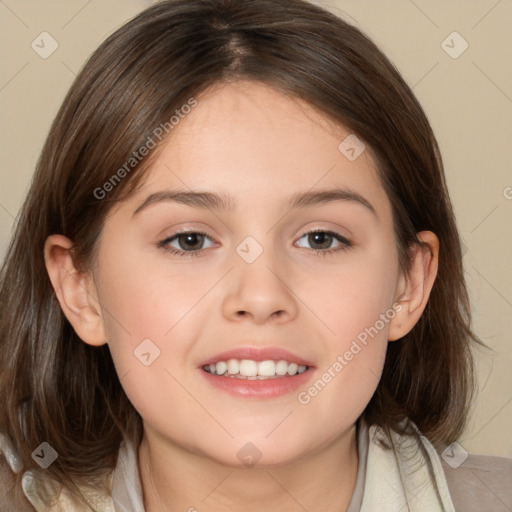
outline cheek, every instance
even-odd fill
[[[171,271],[164,266],[158,269],[145,263],[126,256],[115,259],[115,264],[104,266],[99,280],[104,284],[101,289],[101,301],[106,328],[110,335],[109,341],[116,344],[118,339],[122,339],[124,343],[128,342],[133,348],[145,338],[163,341],[167,339],[177,324],[181,321],[208,290],[208,283],[181,272],[179,268],[175,268]]]
[[[392,250],[389,258],[380,251],[365,251],[364,255],[355,254],[337,267],[332,267],[332,271],[308,278],[309,282],[301,292],[317,315],[331,331],[331,344],[338,349],[343,349],[346,343],[357,337],[361,333],[377,324],[377,329],[386,337],[390,319],[394,312],[389,310],[393,304],[398,278],[398,262]],[[383,324],[381,315],[387,315]]]
[[[388,341],[387,336],[390,324],[396,313],[393,302],[398,276],[398,263],[391,250],[392,258],[382,257],[382,251],[373,253],[370,251],[363,256],[351,259],[351,264],[316,280],[315,285],[305,289],[303,297],[307,297],[312,309],[329,330],[323,329],[327,334],[324,336],[326,352],[313,387],[303,390],[305,394],[299,397],[299,403],[306,405],[314,402],[319,409],[325,409],[325,415],[332,406],[331,414],[345,416],[349,410],[354,419],[363,411],[374,392],[378,384],[384,363]],[[338,408],[332,404],[341,404]]]
[[[142,265],[129,257],[124,256],[113,260],[105,257],[104,261],[115,261],[115,264],[105,265],[99,280],[103,285],[100,291],[100,299],[109,347],[119,376],[124,386],[129,386],[128,382],[133,380],[136,384],[125,390],[130,398],[137,402],[137,393],[144,388],[144,403],[152,401],[149,397],[162,390],[162,386],[169,387],[169,374],[165,370],[171,371],[186,362],[193,340],[197,337],[200,327],[200,322],[192,322],[197,304],[212,285],[204,280],[196,280],[176,271],[172,273]],[[129,374],[131,379],[125,379]]]
[[[189,407],[193,409],[198,407],[184,390],[193,386],[187,380],[194,375],[186,365],[191,365],[190,352],[193,348],[194,341],[200,337],[202,326],[200,315],[204,308],[202,300],[218,279],[218,275],[200,276],[182,272],[178,265],[156,267],[138,261],[131,255],[116,255],[115,259],[104,254],[103,261],[108,262],[102,267],[98,282],[103,283],[99,291],[109,348],[121,383],[129,399],[144,419],[156,425],[162,422],[164,426],[169,419],[169,411],[176,410],[186,413]],[[180,428],[179,421],[174,428]]]
[[[187,313],[193,305],[194,288],[181,283],[177,277],[171,286],[165,279],[158,279],[153,275],[148,279],[142,273],[135,271],[130,273],[121,280],[112,281],[113,285],[105,294],[105,308],[108,312],[107,330],[109,348],[122,386],[130,401],[145,421],[164,428],[175,410],[187,415],[188,397],[179,383],[183,381],[178,372],[187,360],[191,336],[183,331],[187,326]],[[173,291],[174,286],[183,291],[177,294]],[[178,422],[175,428],[179,430],[182,423]]]

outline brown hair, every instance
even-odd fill
[[[409,417],[434,444],[450,443],[462,433],[475,387],[471,343],[481,343],[470,328],[470,312],[462,265],[461,245],[445,181],[439,148],[423,110],[403,78],[373,42],[358,29],[319,7],[299,0],[173,0],[156,3],[120,28],[94,52],[76,79],[54,121],[44,147],[1,272],[0,333],[0,428],[19,454],[23,470],[37,467],[30,454],[43,441],[48,441],[60,457],[45,471],[66,486],[112,471],[123,435],[140,442],[141,419],[122,389],[107,345],[96,348],[81,342],[61,310],[45,268],[43,249],[47,236],[59,232],[74,241],[73,253],[77,267],[85,272],[91,269],[97,240],[109,210],[137,187],[158,150],[142,160],[102,199],[94,192],[113,177],[161,124],[168,122],[174,112],[214,83],[247,78],[268,84],[293,97],[301,98],[362,139],[377,162],[382,183],[392,203],[397,244],[402,270],[409,269],[408,248],[417,242],[416,233],[426,229],[436,233],[440,241],[439,271],[427,307],[417,325],[402,340],[389,344],[383,374],[375,393],[363,414],[368,423],[399,431],[400,422]]]

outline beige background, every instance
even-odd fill
[[[326,0],[317,2],[329,8],[367,33],[393,61],[422,103],[440,143],[459,227],[467,248],[464,258],[474,311],[476,332],[494,351],[477,351],[480,391],[469,425],[459,443],[468,451],[512,457],[512,274],[510,267],[512,256],[512,177],[512,35],[512,0],[439,1],[425,0]],[[106,36],[152,1],[148,0],[2,0],[0,4],[1,63],[0,86],[0,148],[2,159],[0,167],[0,259],[3,259],[12,228],[29,184],[35,163],[52,120],[74,77],[88,56]],[[45,30],[58,42],[58,49],[44,60],[31,48],[32,41]],[[455,30],[470,45],[457,59],[448,55],[440,44]],[[452,52],[462,49],[463,40],[453,36],[447,40]]]

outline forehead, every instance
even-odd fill
[[[235,210],[245,206],[258,207],[264,202],[280,202],[299,192],[342,187],[370,198],[381,208],[386,208],[387,198],[381,185],[374,161],[368,149],[346,127],[331,120],[304,101],[290,97],[265,84],[247,81],[214,85],[196,98],[197,104],[189,113],[183,114],[163,145],[136,194],[136,201],[152,192],[168,189],[213,191],[231,197],[230,205]],[[351,147],[362,152],[355,160],[346,150]]]

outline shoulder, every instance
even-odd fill
[[[453,448],[448,447],[440,455],[443,470],[453,503],[457,512],[467,512],[489,510],[496,512],[510,512],[512,508],[512,458],[471,454],[454,452]]]
[[[370,443],[370,455],[373,449],[375,456],[373,462],[369,461],[369,469],[375,465],[372,486],[382,474],[386,474],[385,480],[396,480],[393,490],[397,490],[404,496],[411,496],[412,502],[418,502],[417,497],[421,498],[423,494],[429,494],[430,499],[428,506],[412,507],[408,510],[446,510],[452,512],[512,512],[512,459],[503,457],[468,454],[458,443],[454,443],[445,448],[437,449],[418,431],[419,437],[410,434],[409,427],[414,431],[415,425],[411,423],[400,433],[391,431],[389,436],[385,436],[381,429],[371,430],[374,434],[374,441],[380,440],[380,443],[374,442]],[[394,467],[400,468],[400,476]],[[396,455],[396,464],[391,454]],[[408,500],[403,507],[409,505]],[[379,494],[383,495],[385,489]]]

